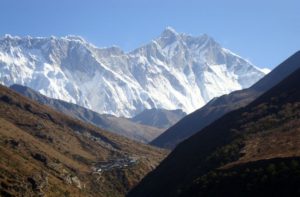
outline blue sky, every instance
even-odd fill
[[[87,40],[100,47],[116,45],[128,51],[148,42],[159,35],[166,26],[171,26],[177,31],[197,36],[206,33],[225,47],[240,55],[261,67],[268,67],[272,68],[300,48],[300,0],[294,0],[178,0],[0,0],[0,25],[0,35],[8,34],[17,35],[48,36],[52,35],[61,36],[70,34],[83,36]]]

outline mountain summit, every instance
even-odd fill
[[[129,53],[125,53],[117,47],[105,48],[97,48],[80,37],[74,36],[41,38],[43,37],[20,37],[6,36],[0,39],[0,83],[9,86],[13,84],[19,84],[27,86],[47,96],[71,102],[94,110],[99,113],[111,114],[119,116],[132,117],[146,109],[161,108],[170,110],[181,109],[188,114],[202,106],[215,97],[229,93],[235,90],[247,88],[265,75],[263,71],[230,51],[222,47],[215,41],[207,35],[195,37],[185,34],[177,33],[174,29],[167,27],[160,36],[149,43]]]

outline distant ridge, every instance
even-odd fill
[[[187,114],[182,111],[183,110],[174,110],[156,109],[147,109],[145,110],[131,119],[133,121],[137,123],[142,123],[140,124],[152,126],[159,128],[166,129],[173,125]]]
[[[16,91],[29,98],[38,102],[39,103],[44,104],[53,108],[61,112],[78,119],[94,125],[98,127],[109,131],[129,138],[138,141],[145,143],[149,142],[163,132],[163,130],[158,128],[139,124],[124,118],[119,118],[112,115],[102,115],[80,106],[70,103],[56,99],[49,98],[27,87],[15,84],[10,87],[13,91]]]

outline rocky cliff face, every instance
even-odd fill
[[[21,84],[34,89],[47,96],[81,105],[101,113],[111,114],[119,116],[132,117],[146,109],[155,108],[172,109],[181,109],[187,113],[194,111],[215,97],[240,89],[247,88],[264,76],[264,72],[247,61],[224,48],[207,35],[196,37],[175,32],[172,28],[166,28],[160,36],[149,43],[127,54],[117,47],[105,48],[98,48],[79,37],[69,36],[60,38],[52,37],[45,38],[35,37],[14,37],[7,35],[0,39],[0,83],[9,86],[13,84]]]

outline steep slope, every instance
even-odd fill
[[[156,137],[164,131],[158,128],[144,125],[136,123],[125,118],[121,118],[110,115],[101,115],[93,111],[77,105],[60,100],[47,97],[35,91],[30,88],[16,84],[13,84],[10,88],[29,98],[38,102],[39,103],[44,104],[53,108],[56,110],[78,119],[95,125],[96,126],[103,129],[141,142],[146,143],[152,140]]]
[[[59,38],[54,37],[46,38],[18,37],[6,36],[0,40],[0,83],[9,86],[13,84],[20,84],[31,88],[49,97],[71,102],[93,110],[101,114],[109,114],[126,117],[132,117],[146,109],[157,108],[172,110],[181,109],[185,112],[189,113],[202,106],[214,97],[229,93],[235,90],[247,88],[264,76],[263,71],[228,50],[223,48],[215,41],[207,35],[196,37],[175,32],[172,28],[167,28],[160,36],[149,43],[129,53],[125,53],[120,49],[115,47],[107,48],[97,48],[79,37],[70,36]]]
[[[300,68],[288,77],[244,108],[233,111],[225,115],[213,123],[180,144],[174,150],[154,171],[147,175],[137,187],[128,196],[187,196],[261,196],[265,194],[270,197],[275,191],[275,196],[299,196],[299,190],[298,185],[300,178],[300,167],[299,165],[300,157],[300,88],[296,84],[300,84]]]
[[[89,124],[80,121],[59,113],[48,107],[37,103],[22,96],[7,88],[0,85],[0,196],[7,196],[123,196],[133,186],[165,156],[165,152],[140,143],[135,142],[123,137],[109,133]]]
[[[190,114],[185,117],[162,134],[150,143],[156,146],[165,148],[172,149],[178,144],[202,129],[225,114],[231,111],[247,105],[248,104],[264,92],[271,88],[297,69],[300,68],[300,52],[297,52],[273,70],[267,75],[251,87],[240,91],[236,91],[226,95],[216,98],[212,100],[203,107]]]
[[[147,109],[142,112],[131,119],[133,121],[140,124],[152,126],[160,128],[166,129],[173,125],[186,115],[182,110],[174,110],[156,109]]]

